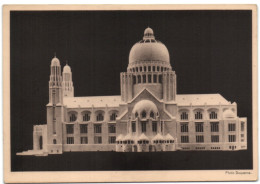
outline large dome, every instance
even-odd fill
[[[129,56],[129,64],[132,64],[136,62],[143,61],[158,61],[165,62],[169,63],[170,61],[169,54],[168,50],[164,44],[159,41],[155,40],[154,34],[152,29],[148,27],[144,32],[144,35],[143,40],[140,41],[135,44],[131,49]]]

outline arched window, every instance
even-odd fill
[[[53,138],[53,144],[56,144],[57,143],[55,138],[54,140]]]
[[[188,118],[188,113],[186,112],[182,112],[180,117],[182,121],[183,120],[187,120]]]
[[[103,121],[104,119],[104,117],[102,113],[98,113],[97,117],[96,118],[97,121]]]
[[[138,113],[136,111],[135,115],[136,119],[138,117]]]
[[[154,112],[152,110],[150,113],[150,117],[153,118],[154,118]]]
[[[83,121],[89,121],[90,119],[90,114],[89,113],[85,113],[83,116]]]
[[[217,119],[217,113],[215,111],[212,111],[212,113],[211,111],[209,115],[210,119]]]
[[[195,114],[195,119],[202,119],[203,117],[201,112],[199,111],[198,110]]]
[[[112,121],[115,121],[117,116],[117,114],[116,113],[112,113],[110,117],[111,122]]]
[[[75,114],[73,113],[72,113],[69,118],[70,119],[70,123],[71,122],[77,121],[75,120],[77,119]]]
[[[142,118],[146,118],[146,111],[143,111],[142,114]]]

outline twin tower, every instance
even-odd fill
[[[49,103],[53,105],[62,104],[63,102],[63,97],[73,97],[74,95],[74,89],[72,79],[72,74],[70,66],[67,64],[64,66],[62,74],[61,73],[61,67],[59,59],[55,57],[52,59],[51,64],[51,68],[49,84]]]

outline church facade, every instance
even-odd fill
[[[176,73],[171,68],[169,53],[165,45],[161,42],[156,40],[152,28],[145,29],[143,39],[135,44],[130,51],[127,71],[120,74],[121,95],[115,96],[74,97],[74,91],[71,68],[68,65],[64,66],[62,74],[59,58],[54,57],[51,62],[51,71],[49,83],[49,102],[47,105],[47,124],[41,125],[35,125],[33,131],[33,150],[17,153],[19,155],[35,155],[62,154],[63,152],[100,151],[135,152],[175,151],[179,150],[184,151],[194,150],[199,151],[204,150],[211,151],[222,150],[226,151],[241,150],[247,149],[247,117],[238,117],[237,112],[237,105],[235,102],[231,103],[219,94],[177,94]]]

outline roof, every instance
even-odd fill
[[[168,133],[164,138],[167,140],[173,140],[174,138]]]
[[[149,140],[149,139],[143,132],[138,138],[138,140]]]
[[[160,134],[159,133],[151,140],[164,140],[164,137]]]
[[[225,105],[229,105],[230,103],[224,97],[219,94],[179,94],[177,95],[176,96],[176,101],[179,107],[180,106],[197,105],[220,105],[218,104]]]
[[[68,109],[69,108],[79,108],[77,107],[86,108],[91,108],[93,105],[94,109],[96,107],[119,107],[119,104],[123,103],[121,100],[121,96],[93,96],[91,97],[65,97],[63,100],[64,105],[66,105]]]
[[[133,138],[130,134],[128,134],[122,139],[125,140],[134,140],[134,136]]]

